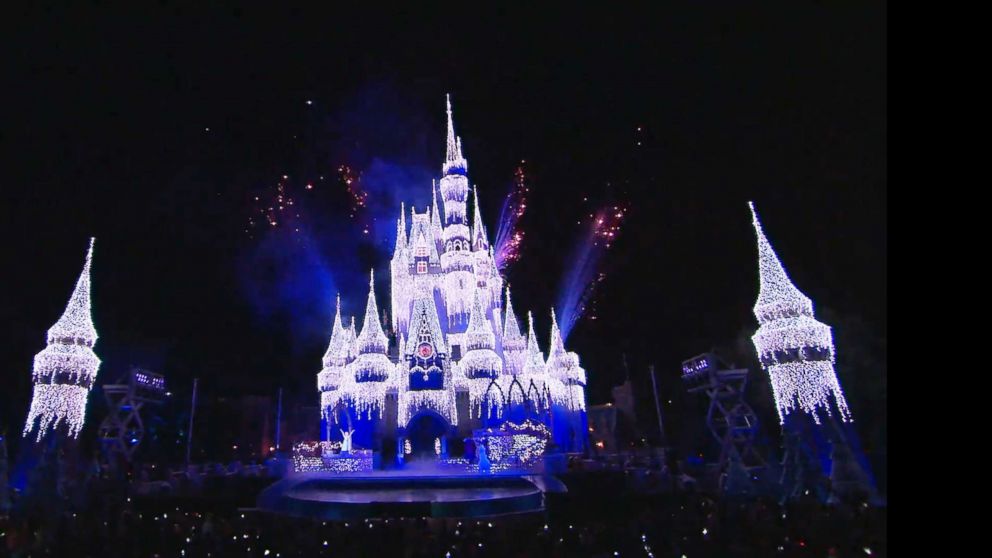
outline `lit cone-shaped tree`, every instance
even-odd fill
[[[812,301],[793,285],[763,231],[753,204],[749,202],[758,242],[760,289],[754,312],[761,326],[752,338],[763,367],[768,371],[780,420],[784,426],[787,414],[797,409],[809,415],[817,425],[821,424],[820,412],[824,412],[830,427],[824,432],[831,443],[831,472],[832,488],[831,501],[836,501],[850,494],[876,495],[870,479],[853,454],[843,428],[834,420],[837,415],[842,422],[850,422],[852,417],[834,369],[835,355],[831,328],[815,319]],[[801,482],[805,475],[803,471],[788,470],[799,448],[796,429],[785,433],[787,445],[784,479],[791,476],[795,482]]]
[[[94,239],[91,239],[84,266],[64,312],[60,319],[48,330],[46,347],[35,356],[33,371],[33,397],[23,433],[24,437],[36,428],[38,441],[50,430],[56,430],[60,424],[65,424],[69,435],[73,438],[77,437],[84,423],[86,404],[101,361],[92,350],[98,336],[92,321],[90,295],[90,271]]]
[[[752,338],[762,366],[769,374],[780,422],[784,423],[785,416],[797,408],[811,415],[816,423],[820,423],[819,410],[831,415],[830,398],[834,400],[841,419],[846,422],[851,420],[850,412],[834,370],[834,350],[831,328],[814,318],[812,301],[793,285],[778,258],[764,234],[753,205],[749,201],[758,243],[760,290],[754,311],[760,326]]]

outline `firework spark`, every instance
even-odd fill
[[[501,211],[495,246],[495,260],[497,268],[502,272],[511,264],[520,259],[520,249],[525,235],[524,231],[518,228],[519,221],[526,211],[529,192],[526,173],[524,168],[525,160],[514,171],[514,186],[505,198]]]
[[[253,196],[252,207],[248,220],[248,226],[245,231],[253,238],[256,231],[260,226],[267,226],[271,228],[292,224],[299,216],[296,199],[292,193],[292,186],[288,175],[282,175],[275,185]],[[308,189],[312,189],[312,184],[308,183]]]
[[[630,207],[626,202],[607,205],[587,214],[586,233],[580,238],[571,258],[560,291],[558,308],[559,324],[563,339],[567,338],[574,325],[584,316],[588,316],[591,320],[598,320],[595,295],[599,286],[605,281],[607,274],[603,261],[603,255],[616,243]]]

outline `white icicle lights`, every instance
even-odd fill
[[[841,420],[850,422],[852,418],[834,369],[834,347],[830,327],[814,319],[813,302],[793,285],[763,231],[753,204],[749,202],[758,245],[760,289],[754,312],[760,326],[752,338],[760,360],[770,377],[780,422],[784,424],[785,416],[797,408],[811,415],[816,423],[821,422],[818,414],[821,409],[831,416],[830,396],[834,398]]]
[[[324,416],[331,422],[341,421],[343,409],[362,419],[385,417],[395,405],[395,427],[402,430],[421,412],[429,411],[453,426],[464,420],[501,418],[511,406],[549,421],[553,406],[576,417],[586,409],[585,393],[586,375],[575,352],[566,351],[553,314],[549,357],[540,350],[531,319],[526,337],[511,303],[509,291],[495,261],[481,209],[480,188],[469,186],[468,166],[459,137],[455,134],[450,99],[447,105],[447,143],[441,178],[429,185],[431,199],[423,210],[401,204],[396,224],[396,241],[389,265],[391,331],[388,338],[376,318],[378,306],[370,286],[363,329],[356,339],[354,331],[342,326],[339,313],[335,315],[330,341],[317,380]]]
[[[60,424],[65,423],[70,436],[77,437],[84,423],[88,394],[95,380],[101,362],[92,349],[98,337],[91,315],[90,288],[90,271],[94,241],[91,237],[83,269],[61,318],[48,330],[46,347],[35,356],[33,371],[33,396],[23,433],[26,437],[33,429],[37,429],[36,439],[40,440],[51,430],[57,429]]]

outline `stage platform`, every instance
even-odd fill
[[[480,517],[541,511],[544,507],[544,492],[565,492],[565,486],[554,477],[504,474],[494,475],[449,474],[438,475],[397,472],[376,472],[360,475],[346,475],[322,472],[290,475],[264,490],[258,498],[258,508],[263,511],[285,515],[326,520],[409,517]]]

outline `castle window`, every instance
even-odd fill
[[[427,248],[424,246],[418,246],[416,250],[416,256],[419,257],[427,257]]]
[[[427,271],[427,262],[423,261],[418,261],[417,264],[417,273],[420,274],[425,274]]]

